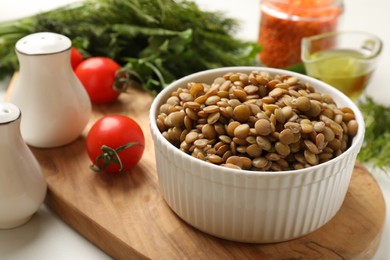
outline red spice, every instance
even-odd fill
[[[341,1],[321,0],[314,1],[310,0],[263,0],[261,6],[261,18],[259,34],[259,44],[263,47],[259,57],[262,64],[269,67],[284,68],[301,62],[301,38],[336,30],[339,16],[343,10]]]

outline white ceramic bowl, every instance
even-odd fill
[[[299,237],[318,229],[329,221],[339,210],[343,202],[348,189],[356,157],[364,140],[364,121],[361,113],[355,104],[347,97],[339,91],[320,81],[300,74],[282,70],[258,67],[228,67],[196,73],[185,77],[172,83],[156,97],[151,107],[150,116],[150,125],[154,142],[159,183],[161,191],[167,203],[176,214],[183,220],[196,228],[214,236],[236,241],[258,243],[264,243],[284,241]],[[267,71],[272,75],[277,74],[285,74],[297,76],[303,81],[312,85],[317,91],[330,94],[339,106],[347,106],[354,111],[359,127],[358,132],[348,150],[330,161],[306,169],[278,172],[269,172],[249,171],[232,169],[212,164],[195,158],[181,151],[166,140],[160,132],[155,122],[159,108],[167,99],[172,91],[180,87],[185,87],[188,82],[199,82],[210,83],[216,78],[228,72],[240,72],[249,73],[254,70]]]

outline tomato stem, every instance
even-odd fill
[[[130,86],[141,86],[142,84],[142,80],[140,75],[134,71],[126,67],[124,67],[117,71],[116,75],[116,79],[113,87],[115,91],[119,92],[120,93],[125,93]]]
[[[112,163],[117,164],[119,167],[119,173],[123,173],[124,169],[123,164],[118,154],[119,153],[124,150],[136,145],[139,145],[144,146],[140,143],[136,142],[132,142],[121,146],[116,149],[114,149],[108,146],[104,145],[101,146],[102,153],[98,156],[97,156],[95,160],[95,164],[91,165],[90,169],[96,172],[104,172],[107,167]]]

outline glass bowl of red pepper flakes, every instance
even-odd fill
[[[262,50],[259,56],[261,64],[268,67],[281,68],[286,68],[301,63],[301,38],[311,36],[327,32],[332,32],[337,30],[339,19],[344,10],[343,0],[262,0],[260,5],[261,13],[258,43],[262,46]]]

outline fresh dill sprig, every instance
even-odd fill
[[[363,115],[366,126],[365,131],[365,137],[363,145],[359,154],[358,155],[358,159],[362,162],[370,163],[374,166],[386,172],[390,172],[390,106],[387,106],[376,103],[371,97],[367,97],[359,102],[358,105]]]

